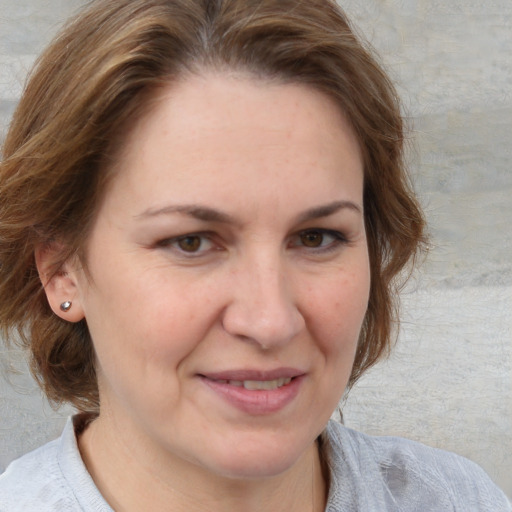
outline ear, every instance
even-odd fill
[[[55,264],[64,250],[62,244],[55,242],[51,242],[37,247],[35,251],[35,260],[40,279],[43,285],[47,299],[52,310],[56,315],[65,320],[71,322],[80,322],[84,317],[84,311],[81,303],[78,282],[79,265],[76,264],[75,258],[71,261],[67,261],[59,268],[55,271]],[[69,308],[62,307],[68,301],[72,304]]]

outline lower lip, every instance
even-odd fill
[[[227,402],[243,412],[253,415],[262,415],[275,413],[283,409],[294,400],[298,393],[303,380],[303,375],[292,379],[290,383],[273,390],[248,390],[243,387],[236,386],[201,377],[203,382],[212,390],[223,398]]]

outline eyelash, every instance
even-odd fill
[[[348,241],[345,235],[339,231],[322,228],[309,228],[301,231],[291,237],[292,240],[288,246],[294,248],[301,248],[309,252],[320,254],[326,254],[335,250],[341,245],[346,245]],[[176,237],[170,238],[157,242],[157,247],[166,248],[173,248],[181,255],[187,258],[197,258],[216,250],[222,250],[221,246],[215,244],[213,240],[214,234],[207,232],[201,232],[197,233],[190,233]],[[302,243],[295,243],[308,235],[321,236],[321,245],[327,236],[332,239],[327,245],[309,246]],[[187,239],[199,241],[199,246],[194,250],[188,251],[179,246],[180,242],[185,242]],[[211,244],[209,248],[200,250],[205,241]]]

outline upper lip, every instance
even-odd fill
[[[270,381],[282,378],[294,378],[305,374],[305,372],[296,368],[283,367],[270,370],[244,369],[238,369],[213,372],[201,373],[200,375],[211,380],[228,381],[232,380],[235,381]]]

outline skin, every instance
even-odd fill
[[[73,260],[45,288],[54,312],[72,322],[86,318],[96,350],[101,413],[79,438],[79,446],[85,463],[100,491],[116,510],[225,510],[324,510],[327,490],[316,441],[344,392],[352,367],[359,333],[367,307],[370,277],[363,209],[363,169],[357,139],[334,101],[305,85],[268,83],[248,76],[206,73],[177,82],[159,92],[146,116],[132,127],[116,164],[117,172],[103,198],[86,249],[90,279]],[[285,367],[300,374],[295,395],[275,410],[267,410],[274,393],[258,408],[241,409],[216,390],[205,377],[232,370],[262,372],[260,380]],[[37,254],[38,267],[43,274],[48,254]],[[64,314],[58,306],[66,300],[73,300],[72,310]]]

